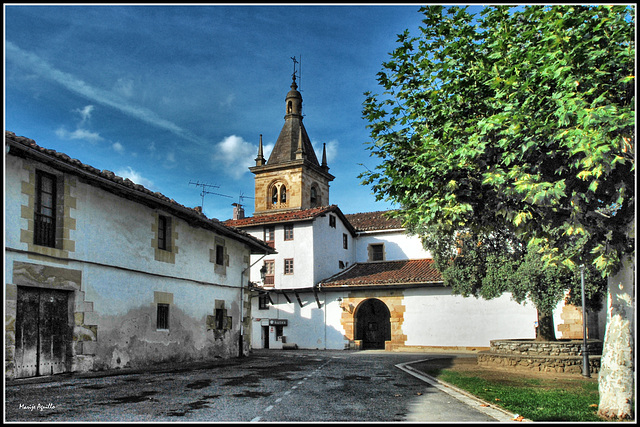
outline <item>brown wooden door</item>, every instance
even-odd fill
[[[374,298],[366,300],[359,305],[355,316],[356,340],[362,340],[362,349],[385,349],[385,341],[391,340],[390,312],[386,305],[381,301]]]
[[[15,353],[16,369],[16,378],[28,377],[42,375],[50,375],[65,372],[69,337],[68,301],[68,292],[48,289],[22,287],[18,287],[18,298],[16,310],[16,349]]]

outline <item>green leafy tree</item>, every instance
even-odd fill
[[[384,91],[380,96],[367,92],[362,116],[368,121],[372,139],[369,149],[382,160],[378,169],[361,174],[364,185],[371,185],[377,198],[397,202],[406,227],[421,229],[436,226],[447,235],[463,230],[478,235],[506,229],[539,255],[545,266],[576,270],[579,265],[593,266],[604,276],[614,277],[633,252],[635,145],[635,10],[628,6],[537,6],[515,7],[503,6],[485,8],[479,16],[472,16],[466,8],[434,6],[421,8],[423,18],[419,36],[413,37],[406,31],[398,36],[398,46],[377,76]],[[627,318],[634,288],[618,286],[614,305],[609,297],[608,321],[604,350],[628,355],[613,345],[632,332]],[[630,396],[618,407],[600,402],[601,416],[630,417]],[[626,378],[633,378],[632,363],[603,354],[603,360],[611,360]],[[608,333],[612,324],[623,330]],[[601,390],[607,379],[600,375]]]

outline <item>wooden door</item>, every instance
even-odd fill
[[[20,378],[61,373],[66,371],[67,351],[70,331],[68,315],[68,292],[48,289],[22,287],[18,287],[18,298],[16,312],[16,349],[15,353],[16,371],[16,377]]]

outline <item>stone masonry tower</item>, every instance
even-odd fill
[[[329,174],[326,159],[326,149],[323,145],[322,164],[319,163],[302,121],[302,97],[297,88],[294,71],[291,89],[287,94],[285,100],[285,123],[267,162],[263,155],[262,135],[260,139],[258,153],[255,166],[250,168],[251,172],[255,174],[255,206],[254,215],[273,214],[329,205],[329,182],[333,180],[334,176]]]

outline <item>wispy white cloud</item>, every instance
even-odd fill
[[[152,181],[144,177],[130,167],[130,166],[126,166],[128,167],[122,168],[115,172],[119,176],[129,179],[135,183],[142,185],[148,189],[155,190],[154,185]]]
[[[112,144],[112,148],[117,152],[119,153],[123,153],[124,151],[124,147],[120,142],[116,142]]]
[[[326,147],[327,163],[331,163],[337,157],[339,144],[337,140],[332,140],[326,143]],[[312,142],[313,147],[320,162],[322,161],[322,152],[323,148],[322,143]]]
[[[47,79],[51,80],[76,93],[94,102],[114,108],[127,115],[150,125],[166,130],[192,142],[206,146],[206,141],[192,134],[171,121],[162,118],[152,111],[146,108],[131,103],[122,97],[123,92],[127,94],[127,89],[131,87],[124,80],[117,84],[114,92],[109,91],[94,87],[71,74],[58,70],[37,55],[20,48],[10,41],[5,41],[5,56],[7,60],[13,61],[18,65]]]
[[[248,172],[248,168],[252,165],[257,151],[257,147],[246,141],[241,137],[234,135],[227,137],[215,146],[215,152],[212,156],[212,162],[214,167],[223,169],[225,173],[238,180],[244,173]]]
[[[74,110],[74,112],[78,113],[81,117],[81,121],[79,127],[83,126],[87,122],[90,120],[92,113],[95,108],[93,105],[88,105],[83,108]]]
[[[163,167],[166,169],[171,169],[176,167],[177,165],[176,157],[174,152],[169,152],[168,154],[167,152],[165,159],[163,163]]]
[[[128,98],[133,97],[133,82],[131,79],[119,78],[114,86],[114,90],[124,96]]]
[[[55,132],[58,137],[62,139],[71,140],[83,140],[94,143],[104,140],[98,133],[89,131],[84,129],[77,129],[74,131],[68,131],[63,127],[59,127]]]

